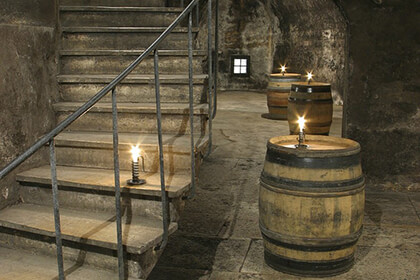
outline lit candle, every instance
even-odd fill
[[[140,179],[139,176],[139,159],[142,158],[142,169],[144,172],[144,159],[141,155],[141,150],[138,146],[132,146],[131,152],[132,158],[132,178],[126,182],[129,185],[140,185],[145,183],[146,182],[144,179]]]
[[[307,72],[307,77],[306,75],[308,83],[308,84],[312,81],[314,74],[313,76],[312,70],[311,72]]]
[[[298,119],[299,129],[300,127],[300,131],[302,134],[304,127],[304,125],[306,121],[304,118],[305,117],[299,117]]]
[[[281,69],[280,67],[281,71],[281,72],[283,75],[283,77],[286,72],[286,68],[287,70],[286,63],[285,65],[281,65]]]
[[[133,163],[134,162],[138,162],[141,152],[141,150],[138,146],[138,145],[136,146],[132,146],[131,152],[132,156]]]

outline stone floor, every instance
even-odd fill
[[[261,118],[261,114],[266,112],[266,104],[265,95],[260,93],[226,92],[219,96],[219,109],[214,124],[214,153],[203,163],[196,197],[188,202],[179,227],[179,231],[172,236],[164,253],[149,279],[153,280],[166,279],[183,279],[192,280],[197,279],[222,280],[239,279],[302,279],[297,277],[277,272],[264,264],[262,239],[258,227],[258,199],[259,177],[262,170],[266,149],[266,142],[270,137],[288,134],[288,126],[286,121],[277,121]],[[354,267],[348,273],[328,279],[420,279],[420,192],[395,192],[379,190],[372,186],[367,185],[364,231],[359,243]],[[334,109],[334,118],[331,136],[341,136],[341,117],[340,106]]]

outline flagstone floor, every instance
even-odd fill
[[[214,151],[202,165],[196,197],[188,202],[179,226],[179,231],[170,238],[169,243],[159,262],[149,278],[153,280],[166,279],[170,280],[183,279],[223,280],[250,279],[302,279],[278,272],[264,264],[262,239],[258,226],[258,199],[259,177],[264,163],[267,141],[271,136],[288,135],[288,125],[286,121],[278,121],[261,118],[261,114],[266,113],[266,99],[264,94],[248,92],[226,92],[219,95],[219,107],[214,124]],[[420,192],[397,192],[382,190],[367,184],[364,229],[363,234],[357,245],[356,261],[354,267],[348,272],[339,276],[323,279],[378,279],[385,280],[404,279],[409,280],[420,279]],[[331,132],[332,136],[341,136],[341,107],[334,108],[334,118]]]

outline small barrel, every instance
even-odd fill
[[[287,115],[288,99],[292,83],[299,82],[301,78],[301,74],[291,73],[285,73],[284,75],[280,73],[270,74],[270,79],[267,91],[267,104],[269,113],[266,118],[281,120],[287,120]]]
[[[333,110],[333,103],[330,84],[317,82],[312,82],[309,84],[306,82],[300,82],[291,84],[291,89],[289,97],[289,104],[287,114],[290,132],[290,134],[299,134],[298,117],[304,117],[306,121],[305,126],[305,134],[325,135],[329,135],[332,120]]]
[[[365,195],[364,184],[364,177],[362,173],[360,155],[360,146],[357,142],[347,139],[324,136],[307,135],[305,143],[309,148],[296,148],[297,141],[295,135],[272,138],[268,141],[266,159],[260,180],[259,209],[260,227],[264,242],[264,254],[266,263],[274,269],[291,274],[310,276],[332,276],[345,272],[351,268],[354,261],[355,245],[361,234],[363,221]]]

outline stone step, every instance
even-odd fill
[[[101,6],[60,6],[60,20],[61,26],[66,27],[76,26],[93,27],[118,26],[122,27],[127,26],[133,27],[148,26],[156,26],[165,27],[170,25],[177,17],[181,13],[183,9],[179,8],[155,7],[123,7]],[[183,20],[184,24],[187,20]]]
[[[105,169],[67,166],[57,166],[57,175],[59,190],[59,196],[60,206],[69,209],[84,209],[91,212],[100,212],[115,213],[115,194],[114,171],[110,169]],[[122,197],[122,208],[137,215],[150,216],[161,218],[162,215],[160,177],[160,173],[151,173],[141,172],[139,177],[147,181],[144,185],[134,186],[129,186],[127,182],[132,176],[130,171],[120,171],[120,182]],[[51,170],[49,164],[22,172],[17,175],[17,181],[21,184],[20,193],[21,199],[26,203],[48,206],[52,207],[51,176]],[[190,187],[191,177],[190,173],[184,173],[178,172],[175,174],[165,174],[165,181],[166,191],[170,201],[170,211],[171,221],[177,222],[183,209],[184,202],[183,197],[187,196]]]
[[[63,101],[77,101],[82,102],[88,100],[115,78],[115,75],[59,75],[58,78],[60,94]],[[129,75],[117,88],[119,102],[143,102],[148,103],[155,102],[155,98],[154,75]],[[184,102],[189,102],[189,88],[187,75],[160,75],[160,86],[161,102],[167,103]],[[207,101],[204,85],[207,81],[207,75],[194,75],[193,83],[194,103],[202,103]],[[111,98],[109,93],[102,101],[110,102]]]
[[[0,263],[0,269],[1,273],[0,278],[4,280],[9,279],[58,279],[57,266],[57,260],[55,257],[39,255],[35,252],[0,247],[0,253],[2,261]],[[65,275],[67,280],[85,280],[90,279],[113,280],[118,279],[118,274],[109,271],[99,270],[94,267],[72,261],[65,261],[64,264]],[[128,280],[132,280],[135,278],[131,278]]]
[[[72,210],[61,207],[60,212],[61,227],[63,243],[65,247],[64,256],[66,260],[78,260],[98,267],[117,271],[116,260],[117,243],[115,218],[114,214],[92,212],[81,210]],[[15,248],[30,249],[35,252],[55,255],[55,246],[51,246],[55,238],[55,233],[53,213],[51,207],[29,204],[18,204],[0,211],[0,245]],[[122,226],[123,242],[126,254],[126,263],[129,275],[138,278],[146,278],[156,262],[158,255],[154,250],[162,241],[162,220],[154,218],[128,215],[123,217]],[[177,223],[170,223],[170,234],[177,230]]]
[[[99,6],[97,5],[106,6],[129,6],[152,7],[163,7],[167,4],[167,0],[60,0],[60,5],[67,6],[73,5],[94,6]],[[170,1],[168,2],[172,2],[174,1]]]
[[[112,50],[114,49],[129,50],[149,47],[160,35],[167,27],[62,27],[62,38],[61,43],[62,49],[70,50],[87,49],[105,49]],[[177,27],[163,40],[159,46],[163,49],[184,49],[188,47],[188,28],[182,27]],[[199,28],[193,28],[194,38]]]
[[[120,132],[157,133],[156,103],[118,103],[118,129]],[[69,126],[67,131],[112,131],[112,107],[111,103],[97,103],[92,109]],[[161,103],[162,123],[162,132],[182,135],[190,133],[189,108],[189,104],[185,103]],[[196,104],[194,107],[194,133],[198,133],[205,134],[206,129],[208,106],[207,104]],[[60,102],[53,105],[58,121],[61,122],[84,104],[80,102]]]
[[[142,52],[126,51],[94,51],[85,52],[79,51],[71,52],[73,51],[62,52],[60,62],[60,74],[118,74],[131,64]],[[188,73],[189,61],[187,51],[181,51],[164,52],[160,52],[159,63],[159,73],[163,74],[184,73],[186,76]],[[151,54],[143,60],[140,65],[133,70],[133,74],[154,74],[154,58]],[[193,73],[198,74],[203,74],[205,61],[204,52],[200,52],[196,51],[193,60]],[[199,57],[197,54],[201,54]]]
[[[112,133],[106,132],[82,132],[63,132],[56,137],[57,157],[57,164],[61,165],[83,167],[113,169],[113,150]],[[149,134],[119,133],[119,143],[120,169],[130,171],[131,169],[131,156],[130,151],[132,146],[139,145],[144,159],[144,163],[145,171],[153,173],[159,172],[159,160],[157,134]],[[165,171],[169,174],[173,174],[177,172],[189,172],[191,166],[190,145],[190,135],[184,135],[182,136],[162,134]],[[205,153],[208,142],[208,136],[203,136],[195,135],[195,148],[196,168],[198,169],[202,159],[201,155]]]

